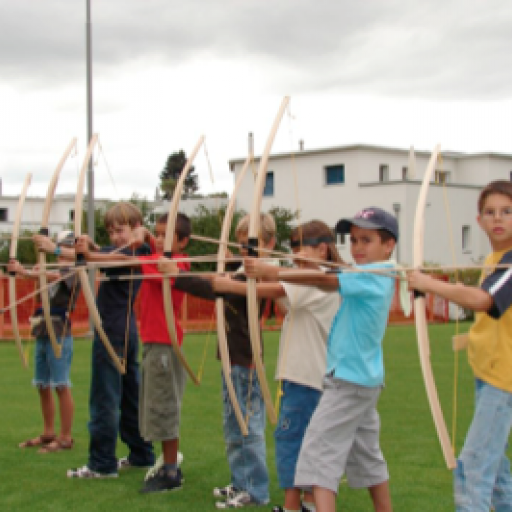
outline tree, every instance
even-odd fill
[[[198,235],[219,240],[223,221],[225,213],[225,207],[217,209],[209,209],[201,205],[196,210],[195,215],[191,216],[192,228],[192,233]],[[298,217],[298,213],[282,208],[273,208],[268,212],[273,216],[276,223],[276,250],[287,252],[289,249],[289,241],[291,232],[293,228],[291,222]],[[209,254],[216,255],[218,251],[218,245],[206,242],[191,240],[185,251],[191,256],[196,256]],[[235,232],[236,226],[239,221],[247,212],[240,210],[234,213],[230,233],[230,241],[235,241]],[[217,268],[215,263],[204,263],[202,264],[194,264],[193,269],[204,271],[213,271]]]
[[[133,193],[131,199],[130,197],[129,202],[135,205],[141,212],[143,220],[143,224],[146,226],[152,225],[151,219],[151,215],[152,211],[148,201],[146,197],[140,197],[137,193]]]
[[[187,160],[186,154],[182,149],[180,151],[173,153],[168,157],[164,168],[160,174],[160,187],[163,193],[163,199],[171,199],[173,195],[177,183],[186,164]],[[195,174],[195,167],[192,166],[185,180],[184,189],[184,196],[188,196],[195,193],[199,189],[198,178],[197,174]]]
[[[192,230],[192,234],[212,238],[218,240],[220,237],[226,207],[224,206],[218,209],[209,209],[200,204],[196,209],[195,215],[191,216]],[[218,245],[213,243],[191,240],[185,251],[191,256],[216,255],[218,251]],[[216,267],[215,263],[193,264],[193,270],[208,271],[215,271]],[[230,240],[234,241],[234,230],[239,219],[243,212],[235,212],[231,227]]]
[[[292,222],[298,219],[299,215],[298,211],[293,212],[287,209],[278,207],[274,207],[267,212],[274,218],[276,225],[276,251],[280,251],[285,252],[289,250],[289,246],[290,236],[293,229]]]
[[[32,265],[36,263],[38,258],[34,243],[32,241],[24,238],[31,237],[34,233],[30,231],[24,231],[19,234],[23,239],[18,240],[16,259],[24,265]],[[0,262],[5,263],[9,261],[10,240],[2,240],[0,247]],[[55,257],[49,254],[47,260],[51,262],[55,261]]]

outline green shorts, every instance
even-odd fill
[[[182,399],[187,376],[185,370],[175,354],[172,346],[158,343],[144,343],[143,358],[141,366],[141,378],[139,398],[139,425],[141,436],[148,441],[157,442],[179,438],[179,429]]]

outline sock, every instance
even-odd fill
[[[305,511],[312,512],[316,512],[316,507],[314,503],[303,501],[302,504],[302,506]]]

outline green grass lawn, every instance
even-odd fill
[[[16,448],[19,442],[41,432],[41,420],[37,393],[31,385],[32,371],[23,370],[13,343],[0,343],[1,365],[0,378],[2,419],[0,433],[0,511],[76,511],[85,510],[106,511],[171,510],[176,512],[214,510],[212,487],[229,483],[229,473],[225,456],[222,432],[220,382],[220,365],[215,358],[215,336],[211,334],[201,387],[188,383],[183,404],[181,435],[181,450],[186,458],[182,468],[186,479],[183,489],[175,493],[145,496],[138,493],[144,474],[142,470],[131,470],[121,473],[119,479],[86,481],[66,479],[66,469],[83,465],[87,462],[88,439],[88,396],[90,372],[90,341],[76,339],[72,376],[76,412],[74,430],[75,448],[69,452],[41,455],[34,450]],[[395,511],[452,511],[452,476],[445,466],[430,413],[419,366],[414,327],[396,326],[388,329],[385,341],[386,386],[379,403],[382,422],[382,447],[389,466],[392,499]],[[445,417],[451,426],[454,365],[450,342],[454,325],[430,326],[431,356]],[[473,384],[465,353],[460,353],[457,452],[460,448],[472,414]],[[371,507],[367,493],[362,490],[352,490],[342,485],[338,498],[338,511],[368,511]],[[282,493],[277,484],[274,460],[273,426],[267,425],[267,455],[271,486],[271,503],[282,503]],[[185,343],[187,357],[194,368],[199,368],[208,335],[187,335]],[[268,382],[274,374],[279,333],[267,333],[265,337]],[[126,447],[119,442],[118,456],[126,455]]]

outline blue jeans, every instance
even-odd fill
[[[512,425],[512,393],[498,389],[478,379],[475,388],[475,410],[472,422],[454,472],[454,487],[456,511],[461,512],[489,511],[492,503],[496,512],[512,512],[512,480],[510,470],[510,463],[506,455],[508,439]]]
[[[281,401],[278,423],[274,433],[276,464],[279,484],[282,489],[294,488],[295,470],[304,435],[307,427],[320,399],[322,392],[316,389],[284,380],[282,384],[283,395]]]
[[[89,405],[90,413],[89,430],[90,436],[88,468],[101,473],[117,473],[116,447],[118,432],[122,441],[129,446],[129,462],[135,466],[147,467],[154,464],[154,455],[152,445],[142,439],[139,431],[138,420],[138,403],[139,381],[138,356],[138,335],[131,335],[128,340],[126,373],[122,376],[115,367],[102,342],[95,333],[93,344],[92,365],[92,372]],[[116,353],[122,355],[124,351],[124,340],[110,340]]]
[[[269,502],[269,481],[266,460],[265,430],[266,418],[264,402],[255,369],[252,369],[234,365],[231,370],[231,375],[237,398],[244,417],[247,418],[247,408],[249,407],[248,437],[243,435],[238,424],[225,384],[224,376],[222,374],[223,394],[223,426],[227,457],[231,475],[231,483],[238,489],[248,492],[253,500],[261,505]]]
[[[34,375],[33,384],[39,388],[43,388],[72,387],[69,376],[73,353],[73,336],[66,336],[60,341],[62,349],[60,359],[55,356],[51,342],[48,337],[37,338],[34,359]]]

